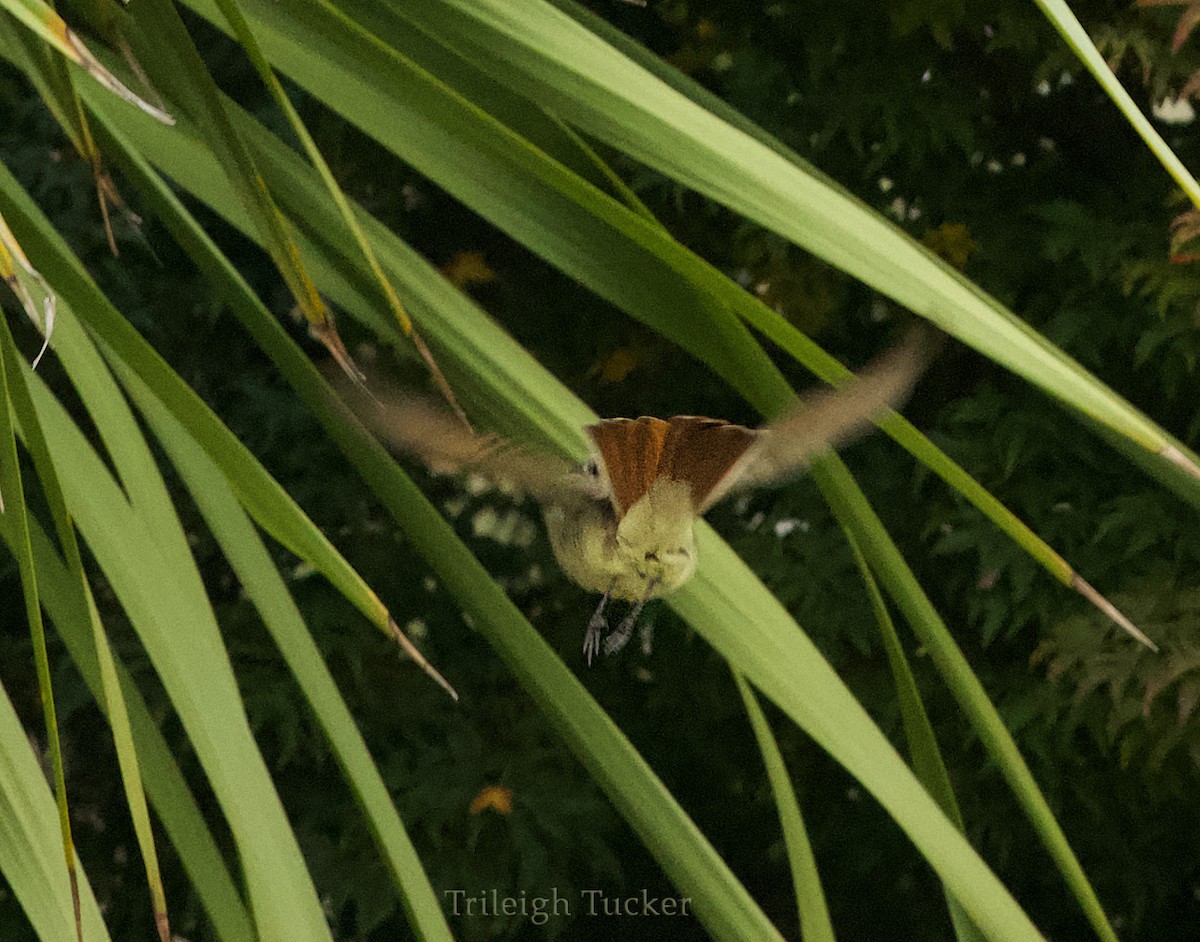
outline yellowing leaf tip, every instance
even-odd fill
[[[1076,574],[1072,577],[1071,586],[1082,595],[1128,634],[1155,653],[1159,652],[1158,646],[1151,640],[1108,600],[1085,580]]]

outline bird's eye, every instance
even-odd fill
[[[584,465],[584,473],[590,477],[595,478],[599,476],[599,469],[596,459],[591,459]]]

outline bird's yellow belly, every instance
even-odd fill
[[[599,593],[609,593],[611,598],[635,602],[664,595],[678,588],[690,578],[696,567],[694,547],[689,539],[684,546],[654,547],[650,549],[619,538],[615,529],[601,513],[572,515],[557,514],[552,507],[545,514],[548,535],[558,563],[568,577],[583,588]]]

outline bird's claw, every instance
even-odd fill
[[[590,666],[595,655],[599,652],[602,635],[608,628],[608,623],[598,610],[591,618],[587,626],[583,646],[583,652]]]

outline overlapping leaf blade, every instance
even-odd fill
[[[54,799],[24,730],[5,691],[0,687],[0,837],[5,852],[0,857],[0,870],[42,942],[74,939],[76,934],[71,892],[62,856],[62,847]],[[109,938],[91,889],[81,872],[80,884],[83,932],[88,942],[100,942]]]
[[[238,839],[257,919],[264,938],[321,938],[327,934],[315,893],[249,731],[229,665],[185,539],[158,472],[129,410],[97,354],[64,304],[54,347],[89,409],[121,477],[124,494],[57,403],[34,377],[30,386],[69,507],[136,626],[200,754],[208,754],[206,768]],[[0,188],[9,218],[15,218],[14,187],[9,177]]]
[[[679,598],[680,609],[690,612],[699,629],[736,663],[750,664],[753,681],[775,698],[794,718],[813,723],[818,739],[853,770],[858,770],[877,783],[876,793],[909,831],[928,854],[932,851],[936,864],[956,893],[976,894],[986,881],[969,856],[959,859],[963,849],[946,836],[936,818],[922,817],[929,811],[903,787],[889,788],[873,777],[895,769],[888,755],[872,765],[857,753],[860,748],[879,746],[869,728],[852,719],[850,733],[844,737],[820,724],[813,706],[825,697],[853,713],[853,708],[841,701],[831,674],[826,676],[820,664],[809,663],[814,654],[802,646],[794,647],[782,632],[796,632],[787,616],[757,606],[762,590],[735,569],[714,544],[708,530],[702,534],[706,555],[717,561],[706,563],[696,587]],[[813,239],[819,252],[822,248],[847,263],[843,266],[916,308],[978,345],[981,331],[992,330],[996,335],[994,349],[987,350],[987,337],[981,348],[995,355],[999,347],[1009,343],[1015,347],[1006,365],[1033,376],[1054,393],[1090,414],[1107,431],[1180,490],[1194,491],[1195,482],[1185,480],[1179,470],[1189,459],[1176,444],[1122,403],[1020,325],[947,270],[941,270],[927,258],[916,267],[935,282],[935,289],[924,292],[898,275],[903,267],[915,265],[912,246],[896,240],[897,235],[864,225],[865,238],[847,241],[843,230],[831,232],[827,226],[815,225]],[[512,12],[498,3],[461,4],[448,2],[438,8],[449,12],[445,22],[455,26],[457,14],[500,33],[490,34],[462,30],[448,39],[465,55],[486,66],[497,61],[511,68],[514,84],[528,91],[529,81],[540,98],[548,86],[556,86],[554,100],[562,112],[591,132],[605,137],[652,163],[645,151],[647,137],[661,128],[662,114],[652,114],[649,123],[640,124],[639,113],[621,111],[624,102],[619,94],[614,98],[596,97],[597,86],[563,81],[561,69],[570,57],[562,53],[569,48],[580,53],[580,58],[601,71],[584,76],[590,81],[617,65],[626,66],[584,42],[579,48],[550,44],[535,50],[513,31]],[[502,390],[500,413],[517,408],[524,412],[512,420],[550,432],[566,451],[577,449],[578,439],[571,426],[584,411],[537,375],[527,382],[540,385],[540,394],[530,397],[525,376],[517,377],[518,352],[500,348],[506,352],[489,357],[482,378],[473,372],[472,345],[463,338],[476,314],[468,309],[464,319],[456,323],[455,316],[444,312],[456,310],[456,302],[440,297],[435,289],[425,288],[433,320],[446,319],[437,326],[444,346],[457,361],[458,374],[484,391]],[[735,182],[727,192],[713,177],[725,166],[712,153],[694,163],[691,177],[680,171],[679,178],[729,201],[731,205],[806,244],[797,236],[796,221],[782,218],[783,207],[798,208],[785,200],[772,207],[757,201],[779,197],[780,180],[785,180],[811,199],[811,215],[798,214],[801,221],[829,222],[834,211],[847,210],[846,197],[834,188],[815,190],[798,185],[798,178],[789,176],[764,153],[743,147],[744,143],[724,129],[712,139],[740,146],[731,148],[732,158],[745,160],[754,173],[730,176]],[[706,290],[715,284],[694,278],[695,273],[680,256],[671,256],[687,292],[679,310],[692,303],[707,305],[705,323],[718,332],[719,342],[693,342],[690,348],[743,390],[750,399],[766,411],[773,410],[787,393],[774,371],[766,367],[742,334],[730,324],[728,308],[706,300]],[[730,579],[735,587],[750,590],[754,617],[764,619],[765,631],[758,624],[748,633],[757,640],[781,655],[786,651],[795,663],[805,662],[804,681],[814,683],[812,697],[799,697],[784,679],[775,675],[767,664],[737,646],[738,637],[725,629],[750,610],[735,604],[722,604],[720,594],[712,595],[713,581]],[[364,292],[362,274],[351,261],[320,241],[321,226],[308,217],[308,234],[327,257],[321,272],[329,291],[369,320],[369,292]],[[884,553],[872,560],[873,566],[892,572],[891,592],[907,600],[910,620],[938,625],[945,631],[919,592],[905,568],[896,566]],[[997,931],[1005,925],[1018,936],[1024,924],[1003,922],[1002,913],[1008,912],[1003,896],[985,895],[973,898],[972,915]],[[619,239],[635,244],[646,242],[670,255],[671,251],[652,234],[653,225],[640,230],[626,219],[606,215],[604,224],[618,231]],[[514,209],[502,205],[498,212],[515,228],[523,227],[528,239],[561,237],[561,232],[538,232],[539,221],[505,216]],[[536,19],[545,15],[540,5],[516,4],[511,5],[520,15],[531,14],[539,25],[546,21],[562,37],[577,36],[560,22]],[[562,255],[551,259],[571,272],[588,271],[587,261],[579,256],[579,246],[568,245]],[[203,158],[185,158],[186,174],[174,168],[171,172],[191,186],[209,170]],[[672,310],[662,320],[649,319],[668,336],[686,337],[683,321],[671,322]],[[493,140],[482,139],[483,145],[493,144],[500,153],[517,154],[523,145],[504,138],[498,130]],[[652,295],[640,296],[635,292],[613,297],[622,307],[644,310]],[[826,487],[836,491],[845,485],[833,464],[830,469],[817,471]],[[767,197],[747,193],[746,186],[767,181],[774,174],[779,175]],[[593,272],[591,285],[612,298],[614,289]],[[699,136],[696,127],[712,127],[692,113],[698,124],[673,130],[685,135]],[[396,4],[424,23],[424,12],[414,5]],[[668,160],[686,161],[695,155],[686,146]],[[655,97],[644,95],[636,107],[654,111]],[[1178,460],[1173,465],[1156,457],[1173,450]],[[859,257],[868,249],[878,251],[883,260]],[[407,274],[420,280],[428,274],[417,266]],[[588,202],[590,209],[602,206],[604,214],[610,211],[601,199]],[[537,660],[537,654],[531,649],[515,657]],[[615,106],[615,116],[601,116],[596,112]],[[735,356],[726,354],[729,338],[734,338]],[[957,868],[962,860],[961,872],[948,873],[949,861]],[[539,70],[548,60],[553,68],[542,75]],[[695,598],[706,599],[707,607],[696,608]],[[389,263],[403,268],[408,260],[397,264],[395,251]],[[205,198],[218,205],[221,196],[209,194]],[[479,37],[493,35],[502,36],[498,43]],[[527,665],[522,661],[513,668],[522,674]],[[472,588],[463,584],[463,595],[469,598]],[[780,156],[767,142],[763,150]],[[159,159],[170,165],[171,157],[160,154]],[[601,92],[613,92],[612,87],[600,87]],[[562,706],[553,695],[547,701]],[[868,531],[874,522],[867,520],[864,524]],[[751,134],[750,141],[763,142]],[[717,298],[723,288],[711,293]],[[219,169],[213,181],[221,179]],[[883,546],[891,547],[884,536]],[[853,216],[855,224],[863,220]],[[674,162],[667,169],[676,170]]]
[[[931,854],[957,893],[972,899],[973,916],[998,933],[997,938],[1023,938],[1036,936],[1028,922],[928,799],[923,790],[913,782],[913,789],[881,787],[877,793],[898,818],[909,818],[910,830],[925,852]],[[845,723],[871,743],[876,760],[867,765],[853,764],[852,769],[874,783],[888,785],[912,776],[820,658],[813,662],[811,648],[795,649],[790,645],[802,637],[784,613],[782,620],[769,616],[750,620],[757,630],[761,626],[773,640],[768,645],[783,643],[790,653],[780,662],[807,667],[802,676],[793,677],[785,686],[802,688],[783,695],[771,685],[768,692],[796,718],[812,716],[811,705],[801,708],[800,701],[832,695],[849,710],[856,711],[857,719],[848,719]],[[423,322],[428,324],[431,341],[438,341],[449,372],[455,362],[460,369],[474,351],[479,332],[488,330],[487,323],[450,295],[443,303],[432,307]],[[154,150],[155,159],[167,163],[175,176],[203,189],[203,197],[236,222],[240,220],[237,209],[224,197],[213,167],[202,167],[194,174],[185,172],[192,161],[204,162],[203,155],[192,154],[180,161],[177,139],[171,152]],[[725,654],[731,636],[744,631],[744,619],[718,606],[698,612],[690,609],[689,616]],[[527,365],[526,355],[505,339],[489,346],[485,359],[504,378],[493,392],[522,388],[513,370]],[[408,295],[420,299],[438,291],[452,295],[444,281],[434,271],[410,258],[405,262],[407,279],[396,272]],[[369,310],[369,302],[338,278],[329,284],[329,293],[352,312]],[[578,408],[560,392],[550,394],[550,398],[532,403],[527,390],[519,401],[526,409],[536,405],[538,415],[548,411],[575,412]],[[756,599],[764,593],[761,587],[747,588],[745,570],[733,575],[717,563],[706,563],[704,572],[730,579]],[[460,328],[451,320],[447,328],[445,311],[458,311],[478,324],[470,329]],[[846,762],[844,735],[822,740],[822,744]],[[577,428],[572,434],[562,430],[554,437],[569,451],[578,440]],[[473,375],[474,382],[488,389],[492,374]],[[380,252],[386,268],[396,253],[384,250]],[[761,664],[747,674],[759,685]],[[335,256],[330,264],[340,275],[342,260]],[[319,281],[324,273],[318,260],[313,267]],[[469,598],[469,586],[462,586],[460,599]],[[148,138],[136,135],[143,145],[153,147]],[[827,691],[842,689],[842,697]]]

